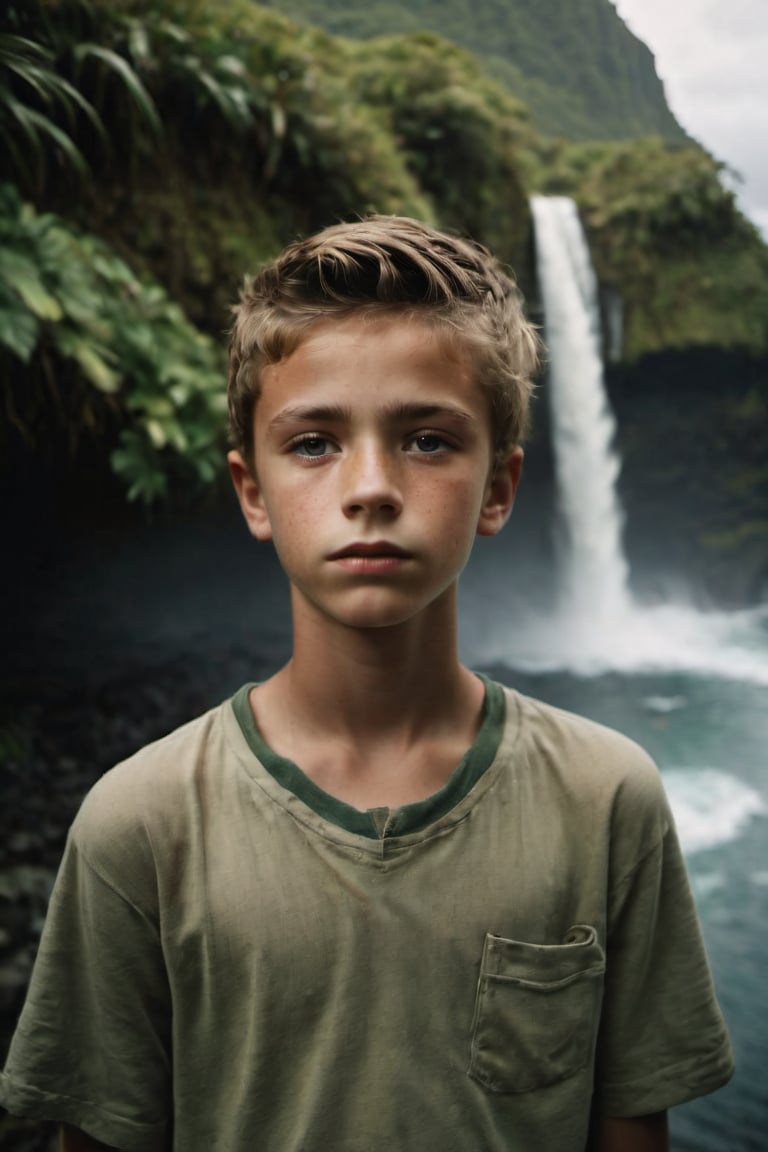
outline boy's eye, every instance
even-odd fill
[[[327,454],[330,449],[329,441],[326,438],[318,436],[308,436],[294,443],[291,450],[296,454],[303,456],[314,458],[321,457]]]
[[[451,446],[444,438],[434,433],[422,433],[414,436],[411,442],[417,452],[425,454],[434,453],[450,448]]]

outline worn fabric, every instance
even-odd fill
[[[297,769],[268,750],[254,727],[246,691],[110,771],[89,794],[71,830],[27,1000],[4,1073],[0,1098],[10,1111],[68,1122],[127,1152],[365,1152],[392,1147],[401,1152],[584,1152],[592,1103],[609,1115],[628,1116],[660,1110],[721,1086],[731,1074],[730,1046],[714,996],[679,847],[656,768],[635,744],[606,729],[489,683],[483,727],[473,748],[438,796],[395,812],[360,813],[322,792]]]

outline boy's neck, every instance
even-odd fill
[[[312,617],[296,619],[293,657],[286,670],[293,709],[313,715],[324,728],[334,727],[345,735],[375,738],[393,730],[402,733],[409,730],[415,738],[425,729],[433,730],[436,723],[457,716],[469,688],[473,697],[477,679],[462,666],[458,659],[455,612],[448,612],[438,603],[417,618],[395,627],[358,629],[335,626],[329,628]]]
[[[478,733],[485,690],[480,680],[458,662],[454,589],[449,591],[445,603],[436,603],[417,618],[396,627],[357,629],[337,625],[294,604],[294,655],[287,665],[255,692],[252,701],[261,733],[275,751],[292,759],[323,788],[358,807],[394,806],[427,796],[441,787]]]
[[[344,629],[328,637],[322,655],[310,637],[297,642],[289,668],[292,705],[308,709],[352,733],[356,730],[374,737],[394,728],[398,730],[431,727],[442,715],[449,718],[460,710],[468,679],[473,683],[478,682],[458,661],[455,629],[447,629],[442,622],[418,620],[394,628]]]

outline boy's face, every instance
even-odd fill
[[[256,477],[250,474],[239,452],[229,453],[230,469],[250,531],[260,540],[272,540],[292,586],[293,605],[353,627],[380,627],[402,623],[453,592],[477,534],[492,535],[499,531],[510,513],[523,453],[516,448],[506,465],[494,471],[488,399],[474,377],[469,357],[427,323],[416,320],[365,317],[319,323],[291,356],[263,370],[261,391],[254,417]]]

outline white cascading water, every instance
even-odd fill
[[[608,405],[604,385],[596,283],[589,252],[574,202],[562,197],[534,197],[532,205],[535,226],[538,269],[545,310],[553,438],[562,528],[558,606],[556,612],[525,613],[512,624],[509,634],[499,624],[509,592],[507,582],[494,594],[486,584],[474,607],[473,628],[476,661],[502,660],[530,670],[565,668],[580,674],[596,674],[609,669],[627,671],[677,669],[768,684],[768,604],[738,612],[702,612],[684,603],[635,604],[628,587],[628,568],[622,546],[622,514],[615,490],[619,464],[613,445],[615,422]]]
[[[597,287],[588,247],[574,201],[565,197],[538,197],[532,199],[539,279],[544,304],[546,337],[549,354],[550,403],[557,483],[563,535],[561,590],[563,615],[573,621],[580,620],[593,629],[623,622],[632,608],[628,588],[628,569],[622,546],[623,517],[615,489],[620,464],[613,447],[616,425],[605,394]]]

